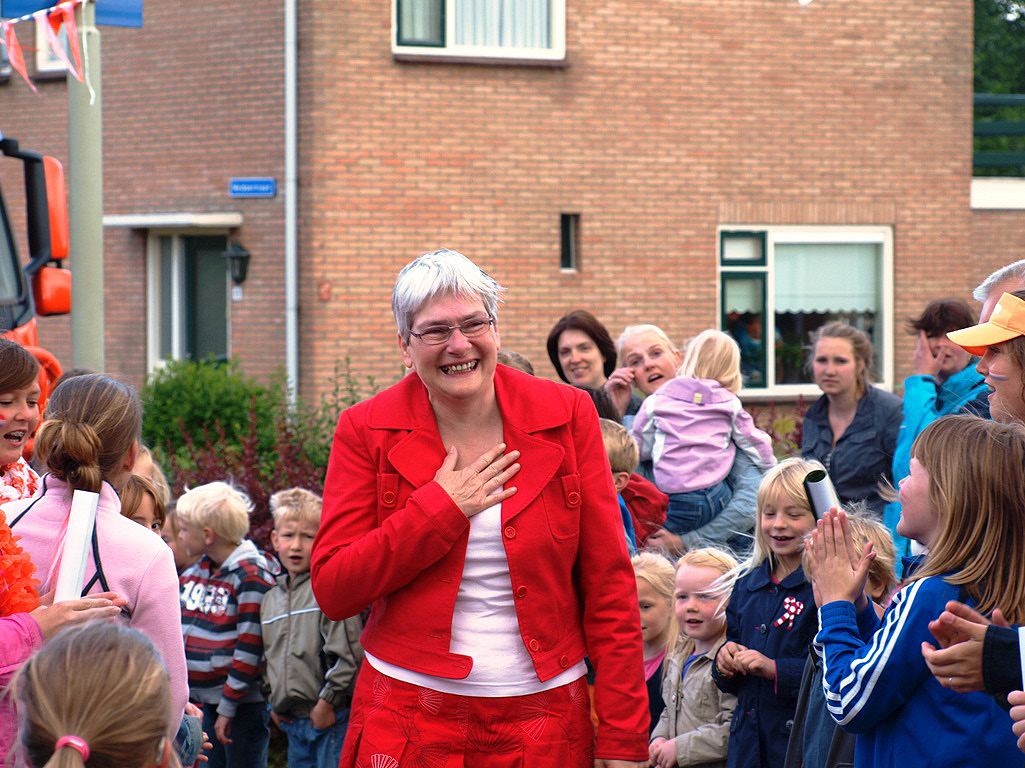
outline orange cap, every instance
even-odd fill
[[[952,331],[947,334],[948,339],[972,354],[981,357],[988,347],[1021,336],[1025,335],[1025,301],[1009,293],[1003,293],[995,307],[989,321],[968,328]]]

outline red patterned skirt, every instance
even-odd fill
[[[396,680],[364,663],[359,675],[340,768],[566,768],[590,768],[593,764],[594,737],[587,686],[584,678],[558,688],[534,694],[504,698],[470,697],[445,693]]]

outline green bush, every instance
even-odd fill
[[[225,448],[238,447],[250,432],[251,415],[255,412],[259,449],[269,452],[274,446],[274,412],[284,398],[283,382],[277,382],[270,387],[263,386],[240,371],[236,359],[223,364],[211,359],[203,361],[171,361],[154,373],[140,393],[144,407],[143,440],[147,445],[175,456],[185,445],[187,435],[197,442],[202,442],[205,435],[213,436],[222,433]]]
[[[371,377],[364,388],[353,375],[348,358],[337,366],[329,387],[316,404],[289,401],[284,375],[280,374],[266,387],[240,371],[236,360],[225,364],[212,361],[171,363],[155,374],[141,392],[144,406],[143,437],[166,472],[175,497],[185,489],[218,480],[230,482],[248,494],[254,504],[250,536],[262,548],[269,549],[269,498],[275,491],[296,486],[321,494],[334,430],[340,411],[374,393],[377,387]]]

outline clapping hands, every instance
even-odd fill
[[[869,569],[875,557],[870,540],[859,553],[855,545],[846,514],[833,508],[819,520],[807,546],[807,555],[815,589],[822,604],[838,601],[849,601],[862,608],[866,599],[864,595]]]

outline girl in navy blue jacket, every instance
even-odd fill
[[[720,689],[739,697],[732,719],[727,762],[727,768],[776,768],[783,764],[805,660],[817,628],[813,591],[801,568],[805,536],[814,529],[816,521],[803,488],[803,480],[810,471],[823,468],[816,460],[787,459],[768,472],[761,482],[756,500],[759,513],[752,557],[740,568],[727,609],[727,642],[718,650],[713,675]]]

